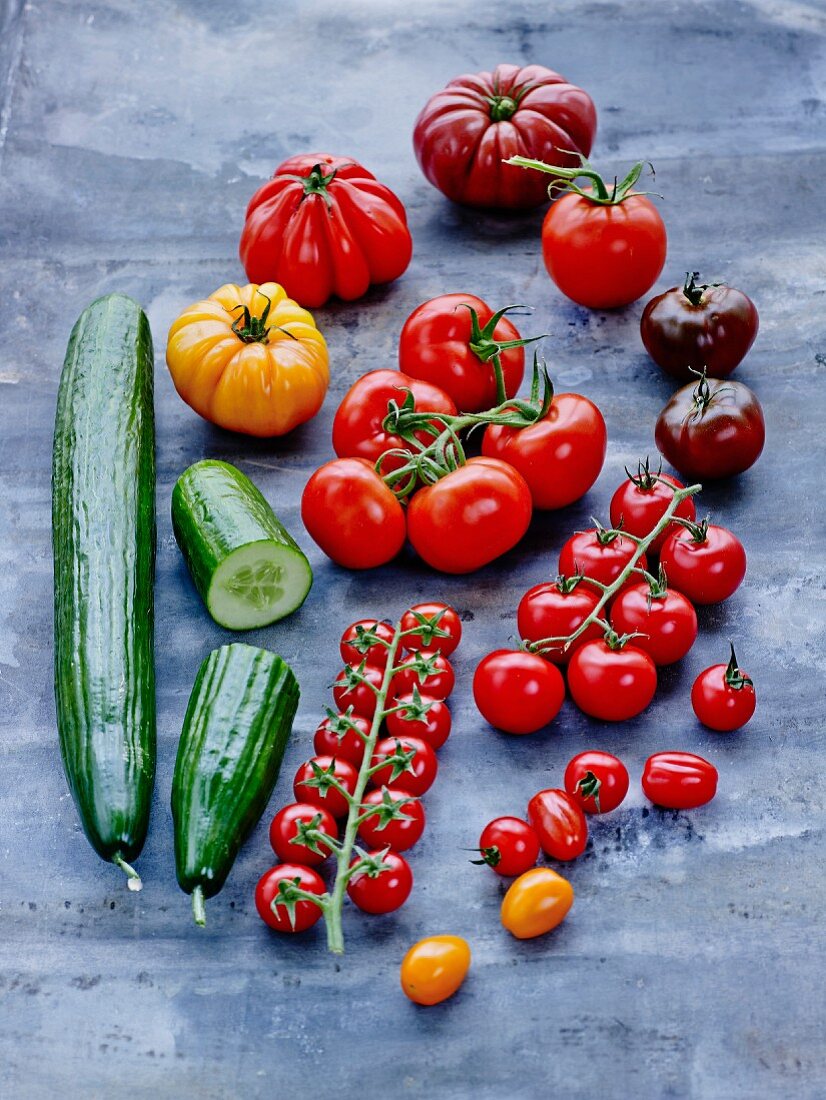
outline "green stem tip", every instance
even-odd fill
[[[194,920],[197,926],[205,928],[206,922],[205,900],[203,890],[200,885],[196,885],[192,893],[192,908]]]
[[[142,881],[137,871],[128,863],[127,863],[119,853],[112,856],[112,863],[120,868],[127,876],[127,883],[128,889],[134,892],[139,892],[142,888]]]

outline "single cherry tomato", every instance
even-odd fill
[[[613,603],[610,612],[610,622],[617,635],[634,634],[633,645],[647,653],[658,666],[671,664],[682,659],[694,644],[698,631],[697,615],[692,604],[682,593],[665,585],[665,574],[663,570],[659,580],[653,578],[623,589]]]
[[[668,374],[684,382],[692,381],[692,372],[707,370],[715,378],[727,378],[743,359],[754,342],[759,326],[758,312],[753,302],[742,291],[724,284],[698,284],[699,272],[688,272],[683,287],[675,287],[649,300],[641,318],[641,334],[643,343],[652,359]]]
[[[370,720],[353,712],[336,714],[329,712],[328,716],[318,726],[314,736],[313,747],[317,755],[335,756],[359,767],[365,753],[365,738],[369,735],[371,727]]]
[[[309,534],[327,556],[341,566],[351,569],[368,569],[387,563],[398,554],[404,544],[406,532],[404,511],[399,501],[366,459],[344,458],[328,462],[313,473],[304,488],[301,505],[302,520]]]
[[[403,856],[392,850],[376,850],[367,853],[368,860],[376,866],[357,871],[348,881],[347,892],[352,901],[363,911],[372,914],[385,914],[399,909],[409,897],[413,884],[413,877],[409,865]],[[358,863],[357,859],[350,864]]]
[[[563,921],[570,909],[574,898],[574,893],[570,883],[548,867],[538,867],[527,871],[512,883],[503,900],[501,908],[501,924],[518,939],[534,938],[549,932]]]
[[[401,627],[403,631],[416,631],[403,637],[403,646],[410,651],[417,651],[426,655],[436,653],[448,658],[459,645],[462,635],[462,625],[458,614],[451,606],[441,603],[429,602],[414,605],[404,613],[401,619]]]
[[[479,839],[480,862],[484,862],[500,875],[508,877],[522,874],[536,864],[540,849],[539,839],[533,827],[522,820],[511,816],[503,816],[490,821],[484,828]]]
[[[476,704],[483,717],[493,726],[508,733],[525,734],[534,732],[550,723],[558,714],[565,697],[564,681],[557,667],[535,654],[522,651],[501,649],[488,654],[478,663],[473,680],[473,693]]]
[[[621,760],[612,754],[598,750],[587,750],[573,757],[567,766],[564,775],[564,786],[568,795],[575,800],[584,812],[590,814],[602,814],[614,811],[623,801],[629,789],[629,774]]]
[[[364,814],[373,806],[377,810],[359,824],[358,833],[365,843],[374,848],[390,847],[396,851],[405,851],[413,847],[422,836],[426,822],[424,806],[420,800],[401,787],[397,787],[392,792],[386,789],[369,791],[363,798],[361,810]],[[393,817],[392,813],[401,813],[404,817]]]
[[[588,837],[588,827],[586,819],[578,802],[561,789],[545,789],[534,795],[529,801],[527,814],[529,822],[537,834],[542,849],[549,857],[562,861],[570,861],[581,855],[586,848]]]
[[[309,843],[296,840],[299,834],[299,824],[334,839],[338,838],[338,827],[334,817],[325,809],[307,802],[297,802],[288,805],[279,810],[272,820],[269,830],[270,843],[277,857],[284,863],[297,863],[308,866],[315,866],[324,862],[330,854],[331,850],[320,838],[309,838]]]
[[[350,625],[341,636],[340,649],[342,661],[357,668],[363,660],[367,665],[383,668],[387,666],[388,646],[394,639],[394,630],[388,623],[368,619],[364,619]]]
[[[393,677],[390,690],[392,697],[397,698],[411,694],[414,688],[434,699],[444,700],[451,694],[455,685],[455,675],[451,663],[441,655],[421,655],[422,667],[417,667],[416,653],[405,656],[403,664],[408,665]],[[424,671],[427,666],[432,668],[431,672]]]
[[[565,507],[584,496],[594,484],[603,466],[607,445],[607,432],[604,419],[598,407],[586,397],[572,393],[554,394],[548,413],[534,424],[521,428],[492,424],[487,427],[483,436],[482,453],[488,457],[500,459],[515,467],[525,479],[530,489],[534,508],[542,510],[553,510]]]
[[[451,730],[451,716],[449,708],[444,701],[420,694],[415,687],[413,692],[395,697],[393,705],[403,709],[391,711],[385,719],[389,736],[401,738],[408,736],[413,736],[424,740],[434,749],[440,749],[448,738]]]
[[[596,527],[577,532],[566,541],[559,554],[558,568],[561,575],[572,577],[578,575],[589,577],[605,585],[612,584],[633,558],[638,548],[634,541],[613,530]],[[647,569],[647,557],[643,553],[636,562],[636,568]],[[631,574],[625,584],[636,584],[637,577]]]
[[[747,566],[746,552],[739,540],[730,530],[704,522],[672,533],[666,541],[660,554],[660,563],[667,577],[669,586],[681,592],[695,605],[713,604],[729,598],[744,580]]]
[[[655,442],[660,452],[669,463],[689,478],[701,480],[725,478],[744,472],[756,462],[762,452],[765,441],[765,422],[762,407],[756,395],[744,384],[731,380],[708,379],[704,377],[698,382],[689,384],[676,391],[661,412],[655,425]]]
[[[415,493],[408,509],[408,535],[416,551],[431,567],[446,573],[457,574],[475,571],[513,548],[527,531],[533,511],[529,487],[520,473],[506,463],[483,457],[474,457],[435,483],[420,489]]]
[[[370,767],[376,766],[399,752],[405,753],[414,752],[407,769],[403,770],[389,763],[372,774],[370,782],[377,788],[386,787],[392,792],[400,789],[412,795],[421,796],[431,787],[438,773],[438,762],[434,751],[429,744],[419,738],[406,735],[402,738],[390,737],[382,739],[377,743]],[[398,774],[393,775],[394,769]]]
[[[669,751],[653,754],[645,763],[642,778],[642,787],[647,798],[657,805],[670,809],[692,809],[710,802],[716,794],[718,779],[717,769],[701,756],[685,752]]]
[[[756,707],[756,698],[753,682],[743,670],[739,668],[732,643],[730,660],[727,665],[721,664],[714,665],[700,673],[693,685],[691,695],[692,706],[699,721],[709,728],[721,732],[729,732],[741,728],[752,718]]]
[[[649,705],[655,694],[657,683],[656,667],[651,657],[634,644],[618,645],[615,636],[587,643],[574,653],[568,667],[568,686],[574,702],[587,715],[605,721],[621,721],[637,716]]]
[[[313,902],[300,897],[290,902],[286,897],[281,900],[280,883],[293,884],[302,890],[321,896],[326,892],[325,884],[317,872],[299,863],[284,863],[271,868],[262,875],[256,886],[254,899],[258,914],[267,926],[279,932],[295,933],[304,931],[315,925],[322,915],[322,909]]]
[[[357,769],[345,760],[325,755],[314,757],[300,766],[294,778],[293,789],[296,801],[312,804],[328,811],[333,817],[338,818],[346,816],[349,810],[349,804],[343,793],[332,784],[333,778],[352,795],[355,789],[358,777]]]
[[[407,951],[401,965],[400,975],[401,985],[406,996],[415,1003],[426,1006],[437,1004],[447,999],[457,991],[463,982],[471,963],[471,949],[463,938],[450,935],[437,935],[420,940]]]
[[[375,713],[377,700],[376,691],[381,687],[384,677],[384,670],[370,665],[360,665],[355,668],[348,664],[337,676],[333,686],[333,696],[339,711],[343,712],[352,707],[354,714],[371,720]]]
[[[520,637],[526,642],[535,643],[548,638],[562,638],[570,636],[594,610],[600,598],[599,591],[577,576],[568,578],[561,576],[552,582],[545,582],[535,586],[526,592],[518,605],[517,620]],[[589,641],[603,637],[603,628],[597,624],[592,624],[566,649],[561,642],[541,649],[541,657],[558,665],[566,665],[577,648]]]
[[[628,478],[616,490],[610,502],[610,515],[611,525],[639,538],[646,538],[662,518],[673,499],[673,490],[685,488],[681,482],[667,474],[651,473],[647,458],[644,463],[640,462],[637,476],[628,473]],[[685,497],[675,509],[674,515],[693,521],[697,515],[692,497]],[[677,524],[669,524],[649,546],[649,553],[658,553],[669,533],[679,528]]]

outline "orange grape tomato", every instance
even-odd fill
[[[410,948],[402,961],[400,974],[402,990],[409,999],[420,1005],[434,1005],[451,997],[463,983],[471,962],[471,953],[469,945],[463,938],[452,935],[435,935],[421,940]]]
[[[511,884],[502,902],[501,919],[503,926],[518,939],[534,938],[550,931],[564,920],[573,902],[574,894],[572,886],[566,879],[547,867],[538,867],[525,872]]]

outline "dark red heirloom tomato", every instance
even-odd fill
[[[747,354],[755,339],[759,325],[758,312],[753,302],[741,291],[723,284],[698,284],[699,272],[688,272],[683,287],[674,287],[650,300],[646,306],[641,319],[641,338],[650,356],[666,373],[684,382],[692,381],[692,372],[706,371],[715,378],[727,378]]]
[[[666,460],[689,478],[706,480],[734,476],[747,470],[756,462],[763,450],[765,439],[765,423],[761,404],[755,394],[741,382],[703,378],[697,383],[684,386],[673,395],[658,417],[655,428],[656,445]]]
[[[314,839],[312,848],[308,843],[297,841],[299,823],[306,827],[311,827],[318,832],[334,839],[338,838],[338,828],[335,819],[329,811],[313,804],[297,802],[284,807],[276,813],[269,827],[269,839],[276,856],[283,862],[291,862],[309,866],[322,864],[330,856],[331,849],[319,838]]]
[[[601,594],[581,578],[560,576],[554,582],[545,582],[533,587],[524,594],[518,606],[517,619],[519,634],[524,641],[534,643],[552,637],[569,637],[595,609]],[[575,650],[588,641],[601,638],[604,631],[598,624],[592,624],[566,649],[559,643],[542,649],[541,656],[555,664],[566,665]]]
[[[375,850],[367,853],[368,860],[374,863],[376,867],[357,871],[349,881],[347,887],[348,896],[362,911],[372,914],[385,914],[396,910],[404,904],[412,890],[413,878],[410,868],[404,857],[392,850]],[[358,861],[353,859],[351,866]]]
[[[296,801],[318,806],[328,811],[334,817],[345,817],[349,810],[349,804],[343,793],[337,787],[332,785],[331,779],[335,779],[350,795],[354,792],[358,777],[358,772],[352,764],[340,758],[325,755],[315,757],[299,766],[294,778],[293,789]]]
[[[321,918],[322,910],[317,904],[305,899],[298,899],[291,905],[286,901],[278,901],[280,882],[293,883],[302,890],[321,896],[326,892],[325,884],[317,872],[306,866],[295,863],[284,863],[270,869],[261,876],[255,888],[255,904],[258,914],[267,926],[279,932],[298,933],[311,927]]]
[[[704,521],[699,524],[673,532],[666,541],[660,554],[660,563],[667,577],[669,586],[681,592],[694,604],[713,604],[729,598],[742,582],[746,573],[747,561],[744,546],[730,530]]]
[[[461,621],[456,611],[448,605],[434,602],[416,604],[406,611],[401,618],[401,625],[403,632],[414,631],[403,638],[403,645],[407,650],[420,652],[426,655],[438,652],[444,657],[449,657],[458,646],[462,636],[462,628]]]
[[[432,567],[446,573],[456,574],[472,572],[505,553],[518,543],[529,527],[532,511],[530,490],[520,473],[508,464],[495,459],[472,458],[440,480],[417,491],[408,508],[408,536],[417,553]]]
[[[393,763],[388,763],[373,774],[370,780],[375,787],[386,787],[393,792],[401,790],[418,797],[424,794],[432,785],[438,773],[438,763],[436,755],[431,746],[420,738],[407,735],[401,738],[389,737],[379,740],[370,766],[378,765],[401,750],[406,753],[411,751],[415,753],[410,762],[410,768],[400,772],[394,779],[393,775],[394,767]]]
[[[642,582],[623,589],[613,603],[610,612],[610,623],[618,635],[635,634],[632,644],[648,654],[657,666],[671,664],[682,659],[689,651],[696,640],[698,629],[697,616],[693,606],[685,595],[652,578],[650,582]]]
[[[312,152],[291,157],[278,167],[270,181],[257,190],[249,202],[239,252],[250,283],[274,281],[282,285],[289,295],[305,307],[320,307],[333,295],[348,301],[363,296],[371,284],[390,282],[405,272],[413,251],[404,206],[391,190],[377,181],[369,171],[351,159]]]
[[[357,767],[361,764],[365,751],[365,737],[369,735],[371,724],[369,719],[354,712],[337,714],[331,714],[319,724],[314,736],[313,747],[317,755],[336,756],[353,764]]]
[[[598,750],[587,750],[571,759],[564,772],[564,787],[569,796],[575,800],[584,812],[591,814],[601,814],[610,812],[618,807],[626,796],[629,786],[629,776],[625,765],[614,755]]]
[[[549,857],[563,861],[575,859],[584,852],[588,837],[588,825],[582,809],[568,793],[559,789],[546,789],[535,794],[528,803],[528,820],[538,836],[542,849]]]
[[[520,66],[501,64],[494,71],[458,76],[428,101],[416,120],[413,139],[417,159],[426,178],[453,201],[473,206],[526,209],[547,201],[547,181],[502,163],[516,153],[567,166],[576,159],[572,154],[589,155],[596,130],[596,110],[589,95],[553,71],[538,65]]]
[[[481,660],[474,673],[473,686],[474,699],[481,714],[494,727],[512,734],[525,734],[534,732],[551,722],[560,711],[565,695],[565,686],[561,675],[555,666],[537,655],[518,650],[501,649],[490,653]]]
[[[472,861],[485,863],[500,875],[508,877],[520,875],[536,865],[540,849],[539,839],[533,827],[522,820],[511,816],[503,816],[490,821],[484,828],[479,839],[480,861]]]
[[[491,359],[498,346],[505,389],[507,398],[516,396],[524,374],[524,353],[519,330],[500,312],[497,316],[482,299],[470,294],[452,293],[439,296],[420,305],[410,314],[401,332],[399,350],[399,367],[404,374],[431,383],[446,392],[459,410],[470,413],[490,409],[498,404],[494,367]],[[478,331],[474,331],[474,315]]]
[[[441,655],[424,655],[428,665],[433,667],[433,671],[422,676],[422,671],[413,665],[403,669],[394,676],[391,685],[391,695],[396,698],[409,695],[415,689],[435,699],[445,700],[452,692],[455,685],[455,674],[449,661]],[[416,659],[412,656],[408,656],[405,661]]]
[[[375,806],[376,812],[365,818],[358,826],[358,833],[365,843],[375,848],[389,846],[397,851],[405,851],[413,847],[422,836],[426,822],[424,806],[420,800],[401,787],[396,787],[393,791],[381,790],[371,790],[363,797],[361,810],[363,814]],[[391,818],[392,803],[396,803],[399,811],[404,817]]]
[[[406,531],[404,511],[399,501],[366,460],[357,458],[331,460],[314,472],[304,488],[301,505],[302,520],[309,534],[327,556],[340,565],[350,569],[368,569],[387,563],[398,554],[404,544]]]
[[[613,531],[599,528],[591,528],[575,534],[568,539],[561,549],[558,562],[559,573],[563,576],[583,576],[592,578],[606,586],[613,583],[637,552],[637,545],[633,540]],[[647,569],[647,555],[642,554],[636,564],[636,568]],[[636,584],[637,577],[631,574],[625,584]]]
[[[640,538],[647,537],[662,518],[673,499],[673,489],[681,489],[685,486],[677,479],[667,474],[651,472],[647,459],[639,464],[638,475],[628,474],[627,479],[617,488],[610,501],[610,519],[612,525]],[[693,521],[697,515],[692,497],[686,497],[676,508],[674,515]],[[680,525],[670,523],[650,545],[649,552],[658,553],[668,534]]]
[[[599,640],[587,643],[574,653],[568,667],[568,686],[574,702],[587,715],[605,721],[621,721],[637,716],[649,705],[655,694],[657,683],[656,667],[650,656],[634,644],[619,645],[616,641]]]
[[[452,722],[449,708],[443,700],[409,692],[394,698],[393,706],[402,708],[392,711],[387,715],[386,723],[389,736],[396,737],[414,736],[426,741],[433,749],[440,749],[449,737]]]
[[[538,422],[520,429],[502,425],[488,425],[483,436],[482,453],[487,456],[504,460],[516,468],[527,481],[535,508],[545,510],[562,508],[581,498],[593,486],[603,466],[607,444],[607,431],[601,412],[589,399],[577,393],[554,394],[548,413]]]
[[[732,643],[730,660],[727,665],[723,664],[712,666],[700,673],[694,683],[691,694],[692,706],[699,721],[709,728],[721,732],[729,732],[741,728],[752,718],[756,707],[756,697],[752,680],[738,665]]]
[[[409,391],[413,395],[414,410],[451,415],[456,414],[456,405],[445,392],[431,383],[407,376],[396,370],[380,369],[363,374],[346,393],[335,414],[332,433],[333,448],[339,457],[357,457],[366,459],[373,465],[389,450],[397,449],[410,450],[409,444],[401,437],[386,430],[383,426],[391,400],[401,407]],[[389,456],[382,464],[382,472],[386,474],[404,464],[401,456]],[[422,442],[431,442],[432,436],[421,430],[413,434]]]
[[[340,642],[340,653],[344,662],[357,667],[363,660],[369,665],[381,668],[387,667],[388,645],[392,642],[394,635],[393,629],[388,623],[370,619],[363,619],[350,625],[343,633]]]
[[[713,799],[717,791],[718,775],[716,768],[702,757],[686,752],[669,751],[653,754],[645,763],[642,778],[642,787],[647,798],[657,805],[670,809],[692,809],[705,804]]]

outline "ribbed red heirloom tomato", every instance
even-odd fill
[[[589,577],[607,586],[614,582],[636,553],[637,545],[632,539],[623,537],[621,533],[597,528],[589,528],[571,536],[562,547],[558,561],[559,574],[567,577],[582,576]],[[647,556],[642,554],[636,564],[636,568],[647,569]],[[636,576],[632,574],[627,578],[626,585],[636,583]]]
[[[712,800],[716,794],[718,779],[717,770],[711,763],[699,756],[688,752],[667,751],[654,754],[645,763],[642,778],[642,787],[647,798],[657,805],[674,810],[696,808]]]
[[[307,844],[296,841],[299,823],[312,828],[334,840],[338,838],[338,827],[334,817],[326,810],[310,803],[298,802],[284,807],[276,813],[269,827],[269,839],[276,856],[283,862],[290,862],[313,866],[323,863],[331,853],[331,849],[325,845],[324,840],[316,839],[314,843],[315,850]]]
[[[519,650],[502,649],[490,653],[481,660],[474,673],[473,692],[476,704],[483,717],[496,728],[512,734],[528,734],[538,730],[553,720],[561,708],[565,694],[564,681],[556,666],[536,655]]]
[[[375,850],[367,853],[369,859],[381,862],[386,868],[375,872],[368,869],[357,871],[349,880],[347,886],[348,897],[363,911],[372,914],[385,914],[396,910],[402,906],[408,898],[413,886],[413,878],[411,870],[405,858],[394,851]]]
[[[600,598],[598,590],[580,578],[559,576],[554,582],[545,582],[533,587],[524,594],[518,606],[517,619],[519,634],[524,641],[534,643],[549,638],[565,638],[572,634],[594,610]],[[604,631],[599,624],[593,623],[566,650],[561,642],[542,649],[541,657],[560,665],[566,665],[577,648],[589,641],[601,638]]]
[[[670,535],[663,546],[660,557],[660,563],[667,577],[669,586],[681,592],[694,604],[713,604],[729,598],[743,581],[747,566],[746,554],[741,542],[727,529],[704,521],[688,529],[681,528]]]
[[[405,612],[401,619],[402,631],[415,631],[406,635],[403,640],[404,648],[424,654],[440,653],[444,657],[449,657],[459,644],[462,636],[462,627],[460,618],[456,611],[448,605],[436,602],[428,602],[414,605]]]
[[[405,851],[413,847],[422,836],[426,822],[424,806],[420,800],[401,787],[396,787],[393,791],[381,790],[373,790],[366,793],[362,801],[362,813],[366,813],[371,807],[376,807],[376,812],[365,818],[358,826],[358,833],[366,844],[374,848],[390,847],[397,851]],[[382,808],[387,806],[388,802],[399,802],[404,800],[404,804],[399,808],[404,817],[391,819],[383,815]]]
[[[675,589],[669,588],[652,578],[651,583],[645,582],[634,584],[622,590],[613,602],[609,616],[612,627],[618,635],[633,634],[633,645],[649,654],[656,665],[668,665],[680,660],[689,652],[697,637],[698,625],[696,612],[687,597]]]
[[[305,307],[320,307],[333,295],[348,301],[363,296],[371,284],[390,282],[404,273],[413,251],[404,207],[394,193],[353,159],[321,153],[295,155],[282,163],[269,181],[250,198],[240,244],[240,258],[251,282],[275,281],[284,286],[289,295]]]
[[[587,845],[588,827],[582,808],[568,793],[560,789],[546,789],[535,794],[528,803],[528,821],[537,833],[543,851],[552,858],[563,861],[575,859],[583,853]]]
[[[639,715],[652,702],[657,686],[656,666],[650,656],[634,644],[619,645],[616,641],[599,640],[588,643],[577,650],[572,657],[568,667],[568,687],[574,702],[587,715],[605,721],[622,721]]]
[[[591,814],[609,813],[620,805],[629,790],[629,774],[621,760],[612,754],[598,750],[587,750],[570,759],[564,774],[564,787],[569,796],[575,800],[584,812]]]
[[[604,419],[598,407],[586,397],[573,393],[554,394],[548,413],[540,420],[524,428],[490,424],[483,435],[482,451],[485,456],[501,459],[513,465],[527,481],[535,508],[545,510],[562,508],[581,498],[593,486],[603,466],[607,445],[607,433]]]
[[[684,489],[684,484],[671,475],[650,471],[648,459],[640,463],[637,476],[630,474],[614,493],[610,503],[610,520],[613,528],[619,528],[639,538],[647,537],[664,515],[674,496],[673,489]],[[673,515],[693,521],[696,515],[695,505],[692,497],[686,497],[678,505]],[[649,553],[657,554],[668,535],[680,525],[673,523],[667,526],[649,546]]]
[[[704,670],[695,680],[691,694],[692,707],[699,721],[709,728],[719,732],[730,732],[740,728],[750,720],[756,708],[756,696],[752,680],[738,665],[732,643],[729,664],[718,664]]]
[[[479,850],[482,860],[473,862],[484,862],[500,875],[508,877],[522,874],[536,864],[540,849],[539,839],[533,827],[521,819],[510,816],[503,816],[490,821],[484,828],[479,839]]]
[[[271,868],[262,875],[256,886],[254,899],[257,912],[263,921],[271,928],[279,932],[296,933],[306,930],[316,924],[322,914],[321,908],[310,900],[297,899],[291,909],[285,902],[277,902],[273,909],[273,903],[279,895],[280,882],[293,882],[301,889],[320,896],[326,892],[325,884],[317,872],[306,866],[295,863],[284,863]]]
[[[417,158],[426,178],[453,201],[474,206],[526,209],[547,201],[547,181],[502,163],[510,156],[518,153],[567,166],[576,160],[574,154],[589,155],[596,130],[596,111],[590,96],[555,72],[540,65],[519,66],[499,64],[494,71],[460,75],[430,99],[416,119],[413,141]]]

